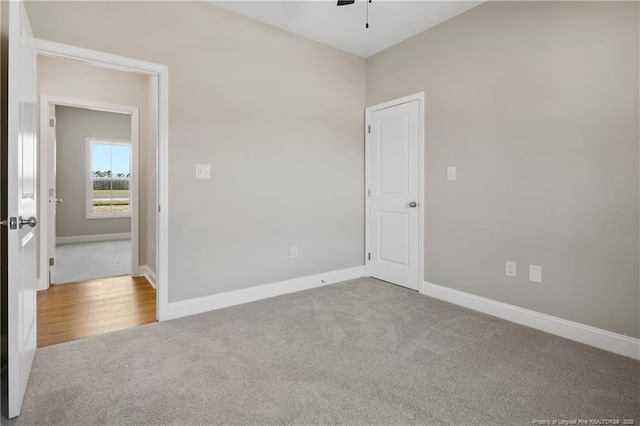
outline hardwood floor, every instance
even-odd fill
[[[53,285],[47,290],[40,291],[37,296],[38,318],[38,347],[42,347],[79,339],[92,335],[131,327],[156,321],[156,291],[144,277],[119,276],[111,278],[59,285]]]

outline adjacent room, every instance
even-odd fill
[[[131,196],[130,185],[132,173],[131,160],[132,156],[131,141],[131,116],[127,115],[58,105],[55,109],[56,148],[56,179],[55,192],[56,196],[55,229],[55,276],[49,280],[55,285],[130,274],[131,268]]]
[[[301,1],[19,1],[2,3],[4,115],[2,163],[3,287],[1,308],[3,420],[10,424],[423,424],[427,425],[636,424],[640,422],[640,3],[621,1]],[[52,325],[44,296],[72,285],[79,289],[59,299],[67,303],[95,297],[74,321],[94,327],[64,340],[38,344]],[[112,305],[87,286],[89,282],[104,290],[144,285],[144,294],[129,292],[132,305]],[[112,315],[107,329],[86,320],[100,308]],[[83,173],[74,190],[60,180],[76,168]],[[131,328],[140,309],[152,318]]]

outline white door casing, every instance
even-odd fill
[[[56,161],[56,131],[55,106],[63,106],[130,115],[131,119],[131,135],[130,139],[132,148],[131,174],[131,276],[139,276],[139,225],[140,221],[139,212],[139,108],[132,106],[69,98],[40,94],[40,131],[41,139],[40,148],[41,158],[48,158],[40,163],[42,175],[40,179],[40,188],[48,188],[48,193],[42,192],[42,197],[49,196],[49,204],[40,206],[40,215],[48,217],[47,224],[42,226],[42,233],[46,232],[49,237],[49,244],[40,248],[41,270],[49,270],[51,281],[46,274],[40,277],[39,290],[45,290],[55,283],[55,256],[56,240],[55,217],[57,207],[55,201],[58,196],[56,185],[55,165]],[[54,260],[54,266],[49,266],[49,260],[52,256]],[[50,119],[53,119],[54,127],[50,127]],[[59,194],[61,198],[65,194]]]
[[[422,280],[423,214],[423,143],[423,94],[419,94],[367,108],[367,145],[366,165],[367,175],[367,246],[366,263],[368,275],[386,281],[416,290]]]
[[[47,103],[48,117],[46,131],[48,144],[41,140],[41,152],[46,152],[46,156],[47,165],[46,169],[47,176],[46,180],[48,189],[47,198],[48,202],[47,207],[47,223],[48,227],[47,238],[47,254],[45,257],[45,264],[48,265],[49,274],[47,284],[55,283],[56,237],[56,214],[58,201],[56,179],[56,124],[55,105]],[[45,170],[41,170],[44,174]],[[40,194],[44,197],[44,193]],[[49,261],[53,258],[53,262]]]
[[[9,218],[26,219],[37,216],[37,81],[37,64],[36,53],[32,46],[32,33],[23,1],[10,1],[9,6],[8,109],[8,178],[7,205]],[[38,228],[27,225],[11,228],[8,224],[8,281],[8,414],[11,418],[19,415],[36,349],[37,335],[37,320],[36,300],[38,261],[37,252]]]

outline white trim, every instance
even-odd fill
[[[114,233],[110,234],[102,234],[84,235],[72,236],[60,237],[56,237],[56,245],[76,243],[93,242],[105,241],[124,240],[131,239],[132,235],[131,233]]]
[[[373,112],[415,101],[417,100],[419,105],[419,128],[418,132],[419,144],[418,148],[419,156],[419,176],[418,189],[419,193],[418,198],[419,220],[418,228],[419,240],[419,263],[418,290],[425,277],[424,270],[425,256],[424,243],[425,237],[424,233],[425,213],[425,143],[425,92],[420,92],[411,95],[365,108],[365,217],[365,251],[364,255],[365,263],[365,275],[370,277],[370,269],[368,255],[371,251],[370,244],[370,220],[369,216],[370,206],[370,198],[367,193],[370,187],[370,171],[369,158],[370,134],[367,129],[370,124],[370,117]]]
[[[137,194],[137,188],[134,188],[134,182],[139,182],[139,179],[134,179],[138,174],[139,164],[133,162],[133,158],[137,156],[139,159],[139,154],[135,156],[134,151],[139,151],[139,145],[137,139],[130,141],[118,140],[90,137],[85,137],[85,155],[86,153],[85,168],[86,191],[85,202],[85,219],[92,219],[131,218],[133,222],[134,209],[133,199]],[[92,155],[93,153],[92,146],[94,143],[99,144],[120,145],[130,147],[130,177],[125,180],[129,181],[129,213],[96,213],[92,212],[93,200],[93,183],[95,179],[91,175],[92,172],[91,167],[93,159]],[[112,178],[99,178],[98,179],[109,180]]]
[[[156,276],[155,274],[148,265],[140,265],[139,270],[139,275],[144,276],[153,288],[156,289]]]
[[[106,112],[130,115],[138,109],[138,107],[110,103],[100,102],[89,100],[56,96],[50,96],[46,94],[41,94],[41,105],[44,99],[50,104],[87,109],[94,111]]]
[[[182,301],[169,303],[166,319],[172,319],[201,313],[237,305],[319,287],[362,277],[364,276],[364,266],[360,266],[318,274],[241,289]]]
[[[621,355],[635,359],[640,361],[640,339],[634,338],[545,314],[456,290],[427,282],[423,282],[420,292],[425,295],[461,306],[559,336]]]
[[[167,66],[148,62],[126,57],[35,38],[32,41],[34,49],[41,55],[75,60],[93,65],[156,76],[158,80],[157,112],[158,134],[157,132],[158,149],[156,174],[158,185],[158,204],[163,209],[158,213],[157,244],[158,248],[156,262],[158,266],[156,283],[157,287],[157,307],[156,318],[160,321],[167,320],[169,275],[168,254],[168,236],[169,232],[168,211],[168,169],[169,121],[169,70]]]
[[[102,67],[110,68],[128,72],[136,72],[149,75],[161,75],[169,69],[164,65],[156,64],[136,59],[108,53],[50,41],[42,39],[34,38],[31,44],[38,54],[53,57],[70,59]]]

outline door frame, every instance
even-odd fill
[[[157,126],[157,142],[156,173],[158,205],[156,269],[156,318],[159,322],[168,319],[168,291],[169,281],[168,249],[169,219],[168,211],[169,193],[168,171],[169,131],[169,68],[165,65],[148,62],[136,59],[40,39],[33,39],[34,48],[39,55],[68,59],[90,64],[129,72],[133,72],[157,77],[157,106],[156,110]]]
[[[425,210],[424,206],[425,194],[425,92],[420,92],[410,95],[392,100],[365,108],[365,126],[364,130],[365,134],[365,251],[364,255],[365,263],[365,276],[370,276],[370,266],[369,253],[371,252],[370,245],[371,238],[370,233],[370,198],[369,194],[370,186],[370,174],[371,170],[370,159],[370,118],[372,113],[381,110],[411,102],[418,101],[419,112],[418,135],[419,140],[418,144],[419,160],[418,165],[419,171],[418,194],[418,213],[419,221],[418,228],[419,238],[418,291],[420,292],[425,275],[424,272],[424,245],[425,237],[424,232]]]
[[[39,212],[41,218],[47,218],[47,221],[41,221],[40,235],[39,290],[46,290],[49,286],[49,260],[50,255],[48,242],[49,234],[49,199],[48,188],[50,188],[49,176],[50,160],[56,153],[56,140],[49,140],[49,107],[63,106],[81,108],[96,111],[122,114],[131,116],[131,129],[130,140],[132,151],[131,170],[132,174],[131,183],[131,223],[130,227],[131,239],[131,276],[139,276],[139,160],[139,111],[138,107],[53,96],[42,94],[40,98],[40,121],[39,125],[40,145],[39,150],[40,160],[40,178],[39,187],[40,203]]]

